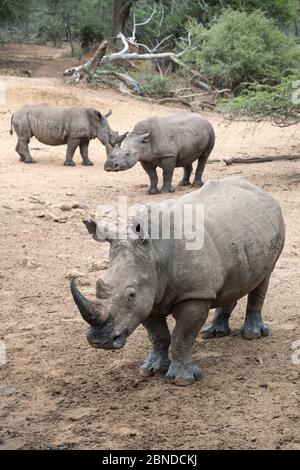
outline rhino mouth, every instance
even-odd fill
[[[87,340],[91,347],[98,349],[105,349],[109,350],[120,349],[124,347],[126,343],[128,335],[127,330],[120,334],[113,334],[109,337],[101,335],[101,331],[99,332],[93,328],[90,328],[86,334]]]

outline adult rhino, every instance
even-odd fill
[[[82,158],[82,165],[94,165],[88,157],[88,147],[91,139],[98,138],[106,148],[107,155],[109,156],[115,144],[122,141],[122,137],[119,137],[117,132],[113,131],[110,126],[107,118],[111,115],[111,111],[105,116],[93,109],[81,107],[73,107],[65,108],[56,106],[49,104],[40,104],[36,105],[26,105],[15,112],[11,119],[11,129],[10,133],[13,134],[13,127],[18,137],[16,150],[20,157],[20,161],[27,163],[34,163],[29,151],[28,144],[33,136],[42,143],[53,146],[63,145],[67,145],[67,150],[66,159],[63,165],[70,166],[75,166],[73,159],[74,153],[79,145]]]
[[[87,228],[96,240],[107,240],[110,244],[110,260],[106,278],[97,280],[96,301],[87,300],[77,288],[75,282],[71,280],[71,292],[84,320],[91,325],[86,338],[94,348],[115,349],[123,347],[127,339],[141,322],[147,330],[153,349],[141,368],[141,374],[148,376],[158,373],[166,373],[166,377],[178,384],[188,384],[201,378],[202,370],[192,361],[192,348],[196,338],[207,318],[210,309],[216,309],[212,322],[202,331],[205,338],[219,337],[230,334],[229,319],[239,299],[248,295],[245,323],[241,330],[242,336],[247,339],[253,339],[269,335],[269,330],[262,318],[262,310],[271,274],[282,251],[285,239],[285,227],[280,207],[271,196],[240,177],[230,177],[220,181],[210,181],[199,190],[184,196],[176,201],[168,201],[158,205],[164,217],[171,215],[171,236],[167,240],[160,234],[154,238],[151,234],[161,228],[162,218],[153,220],[155,205],[151,204],[137,214],[132,225],[132,231],[136,236],[126,240],[114,237],[102,229],[93,221],[85,221]],[[191,238],[186,230],[177,240],[172,234],[186,212],[187,207],[199,208],[204,205],[204,241],[202,249],[188,249],[187,241]],[[165,318],[171,314],[175,318],[176,324],[171,337]],[[193,229],[202,230],[200,226],[193,221]],[[171,345],[171,359],[167,356]],[[186,219],[184,228],[189,225]]]
[[[175,167],[184,167],[184,176],[179,186],[190,186],[190,179],[193,169],[193,161],[198,160],[193,186],[197,188],[203,186],[202,176],[207,160],[215,145],[215,134],[212,126],[206,119],[195,113],[180,112],[166,117],[152,117],[137,124],[132,132],[127,135],[121,146],[117,145],[105,164],[105,171],[122,171],[131,168],[139,161],[150,178],[150,194],[159,194],[158,185],[157,167],[161,167],[163,171],[163,192],[174,192],[172,181]]]

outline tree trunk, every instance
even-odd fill
[[[112,27],[112,36],[117,36],[118,33],[123,32],[125,28],[126,22],[129,16],[131,5],[132,7],[133,0],[114,0],[113,16]]]

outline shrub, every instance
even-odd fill
[[[258,121],[270,116],[274,123],[278,125],[285,126],[297,123],[300,119],[300,85],[299,76],[291,76],[282,80],[278,85],[274,86],[259,83],[251,84],[250,87],[239,96],[231,100],[225,100],[219,105],[218,110],[228,115],[230,119],[244,118]]]
[[[162,98],[170,95],[171,90],[172,86],[170,82],[167,78],[163,78],[159,76],[153,75],[145,75],[143,79],[143,85],[142,83],[143,90],[145,94],[146,95],[157,98]]]
[[[244,82],[264,81],[271,84],[278,83],[282,77],[286,77],[293,70],[299,67],[300,59],[300,48],[294,37],[286,35],[276,27],[272,20],[266,18],[260,10],[250,13],[227,10],[209,30],[191,20],[188,27],[194,43],[200,44],[197,49],[185,55],[183,59],[195,67],[211,80],[214,85],[220,88],[229,88],[237,94],[241,91],[241,87]]]

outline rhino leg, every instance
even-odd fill
[[[21,158],[19,159],[24,162],[29,164],[31,163],[35,163],[35,160],[33,160],[29,151],[29,147],[28,146],[29,140],[25,140],[19,139],[18,144],[17,146],[19,150],[17,150]]]
[[[166,320],[164,317],[152,316],[150,315],[143,324],[143,325],[147,330],[152,345],[152,349],[149,355],[140,369],[140,375],[145,376],[150,376],[164,374],[166,373],[169,367],[170,363],[168,356],[168,352],[170,344],[170,335]]]
[[[161,159],[161,163],[160,165],[163,171],[163,185],[162,192],[167,193],[173,193],[174,189],[172,185],[172,181],[175,167],[176,161],[174,157],[165,157]]]
[[[269,329],[267,325],[263,322],[261,312],[267,292],[270,278],[269,275],[261,284],[248,295],[247,307],[246,314],[245,322],[243,326],[240,331],[244,338],[250,340],[259,338],[263,336],[269,336]]]
[[[86,143],[80,143],[80,151],[82,159],[82,165],[85,166],[93,166],[93,162],[88,158],[88,152],[89,142],[84,142]]]
[[[190,186],[190,178],[193,170],[193,166],[191,165],[184,167],[184,175],[183,179],[179,182],[179,186],[184,186],[182,187],[189,186]]]
[[[65,166],[74,166],[76,165],[74,161],[73,160],[74,154],[77,148],[80,144],[80,140],[78,139],[72,139],[67,142],[67,148],[66,159],[64,163]]]
[[[19,139],[18,141],[15,149],[16,151],[19,155],[20,156],[19,161],[24,162],[25,162],[25,157],[20,151]]]
[[[150,179],[150,183],[149,194],[152,195],[159,194],[159,191],[157,187],[158,181],[158,177],[156,169],[156,166],[154,166],[146,162],[141,162],[141,164],[143,168],[147,173]]]
[[[201,331],[203,339],[208,339],[216,337],[223,337],[231,334],[231,330],[229,326],[229,320],[232,313],[237,303],[235,303],[216,309],[215,314],[213,318],[212,323],[210,324]]]
[[[197,336],[206,320],[210,307],[210,303],[205,301],[191,301],[182,302],[172,313],[176,321],[176,325],[172,333],[171,344],[172,360],[166,377],[177,385],[184,386],[192,383],[201,379],[203,374],[198,365],[193,362],[192,355],[192,348]]]

